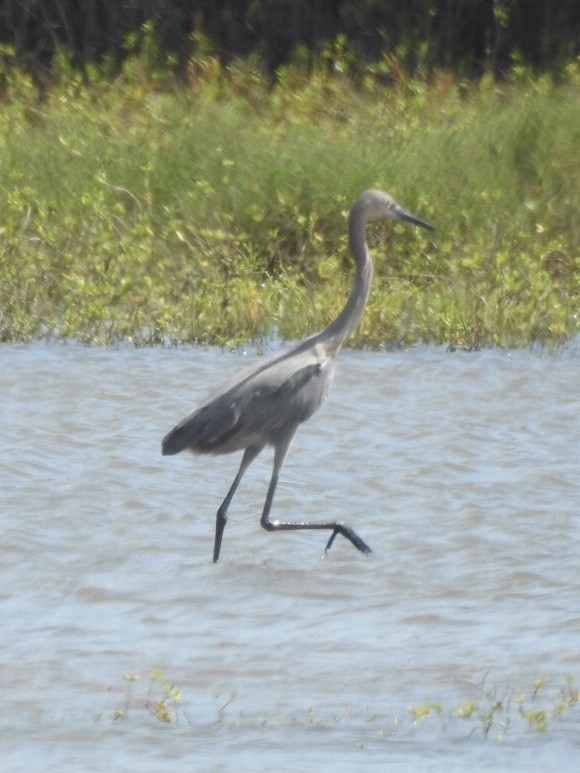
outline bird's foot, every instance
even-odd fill
[[[337,524],[334,529],[329,539],[325,549],[325,554],[330,549],[337,535],[340,534],[347,539],[360,551],[366,554],[372,553],[371,548],[351,529],[341,524]]]

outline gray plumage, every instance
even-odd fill
[[[244,454],[236,477],[217,513],[213,560],[218,562],[227,515],[227,510],[245,470],[265,446],[274,446],[273,470],[260,524],[267,530],[321,529],[332,531],[325,550],[330,548],[337,534],[344,536],[361,552],[370,553],[370,548],[352,529],[338,522],[297,522],[271,521],[269,514],[280,470],[298,426],[309,418],[322,404],[332,384],[334,359],[363,313],[371,288],[373,268],[365,237],[365,226],[369,219],[383,217],[405,220],[429,229],[434,227],[404,210],[389,195],[377,190],[366,190],[355,202],[349,216],[349,244],[356,263],[355,280],[346,304],[336,319],[325,329],[292,348],[242,371],[215,393],[211,399],[185,418],[164,437],[162,444],[163,455],[175,454],[187,449],[197,454],[223,454],[243,450]]]

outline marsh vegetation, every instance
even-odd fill
[[[424,341],[467,347],[561,342],[577,332],[580,289],[579,220],[580,66],[571,63],[559,78],[534,75],[522,65],[500,84],[491,77],[463,81],[445,70],[408,77],[393,55],[354,74],[347,51],[335,50],[317,69],[297,62],[278,69],[273,84],[254,59],[236,60],[225,67],[212,55],[192,60],[185,81],[151,65],[143,52],[125,61],[121,74],[111,82],[97,71],[80,74],[62,53],[49,94],[40,99],[32,78],[16,68],[5,72],[0,129],[0,193],[3,203],[0,230],[0,337],[4,340],[54,337],[100,343],[130,340],[136,344],[196,342],[232,346],[273,333],[290,340],[322,328],[343,304],[353,276],[345,229],[349,206],[363,188],[374,186],[390,191],[403,205],[438,226],[434,235],[401,228],[392,244],[390,228],[375,228],[368,234],[377,271],[370,303],[351,345],[377,347]]]

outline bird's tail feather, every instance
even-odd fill
[[[195,449],[191,447],[194,440],[191,425],[185,424],[180,424],[175,427],[163,438],[162,445],[162,455],[173,455],[179,453],[187,448]]]

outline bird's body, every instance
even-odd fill
[[[199,454],[226,454],[255,445],[274,445],[292,429],[310,417],[322,403],[330,388],[333,372],[333,360],[326,355],[323,348],[308,341],[237,373],[234,379],[226,384],[203,405],[181,421],[164,439],[163,450],[165,454],[174,454],[186,449]],[[287,405],[291,410],[280,411],[280,403]]]
[[[165,436],[162,445],[163,455],[174,454],[186,449],[198,454],[224,454],[242,450],[244,454],[236,477],[217,514],[213,560],[218,561],[228,507],[245,470],[265,446],[273,446],[275,450],[273,471],[261,521],[266,530],[324,529],[333,531],[326,546],[328,550],[337,534],[342,534],[364,553],[371,550],[350,528],[336,522],[294,522],[270,521],[269,514],[279,472],[298,426],[312,416],[326,398],[332,383],[334,358],[364,311],[372,281],[372,264],[365,241],[365,226],[368,218],[384,216],[410,221],[427,228],[433,227],[402,209],[385,193],[369,190],[360,195],[352,208],[349,219],[349,243],[356,261],[355,282],[343,310],[327,328],[295,346],[239,373],[198,409],[186,417]]]

